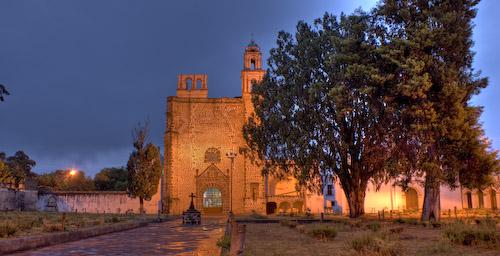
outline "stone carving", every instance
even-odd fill
[[[205,153],[205,163],[210,163],[214,164],[216,163],[220,163],[221,159],[220,152],[217,148],[212,147],[212,148],[207,149]]]

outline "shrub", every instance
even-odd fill
[[[1,224],[0,225],[0,237],[6,237],[13,236],[17,231],[17,226],[14,225],[9,223],[3,223]]]
[[[500,235],[496,231],[495,227],[487,226],[486,224],[476,225],[469,225],[461,223],[455,223],[447,227],[444,232],[444,236],[452,242],[456,244],[461,244],[467,246],[482,244],[493,247],[497,246],[500,241]]]
[[[322,240],[330,240],[335,238],[337,234],[337,232],[334,228],[330,226],[322,225],[323,226],[318,226],[314,227],[311,231],[311,235],[316,238],[318,238]]]
[[[381,226],[381,224],[380,223],[376,221],[373,221],[368,223],[367,222],[366,227],[374,232],[376,232],[380,230]]]
[[[223,236],[217,240],[216,245],[221,248],[229,251],[231,242],[230,237],[226,236]]]

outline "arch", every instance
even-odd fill
[[[266,214],[274,214],[276,211],[277,207],[277,203],[275,202],[268,202],[266,205]]]
[[[185,86],[187,90],[191,90],[194,89],[193,80],[190,78],[186,78],[185,82]]]
[[[492,188],[490,192],[491,208],[492,209],[496,209],[498,208],[497,204],[496,195],[496,191]]]
[[[253,58],[251,58],[250,61],[250,68],[251,70],[255,70],[256,68],[256,60]]]
[[[221,190],[215,187],[208,187],[203,193],[203,199],[202,204],[205,213],[222,213],[222,194]]]
[[[478,198],[478,207],[480,208],[484,208],[484,194],[482,190],[478,190],[477,194]]]
[[[469,191],[466,192],[467,208],[471,209],[473,208],[472,199],[472,193]]]
[[[204,88],[203,87],[203,83],[202,79],[199,79],[199,77],[196,81],[195,88],[200,89]]]
[[[418,195],[417,191],[413,188],[407,188],[409,189],[405,192],[406,198],[406,209],[409,210],[418,210]]]

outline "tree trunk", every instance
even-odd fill
[[[435,222],[440,220],[440,186],[439,182],[435,182],[431,177],[426,176],[425,187],[424,197],[424,201],[421,219],[423,221],[428,221]]]
[[[366,186],[361,186],[359,187],[352,187],[352,191],[349,192],[351,193],[346,193],[347,201],[348,199],[349,209],[349,217],[352,218],[357,218],[363,215],[364,215],[364,204],[366,192]]]
[[[144,214],[144,201],[143,197],[139,197],[140,203],[140,214]]]

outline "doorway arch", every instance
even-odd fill
[[[212,187],[208,187],[203,193],[203,209],[205,213],[212,214],[222,213],[222,192],[218,188]]]

